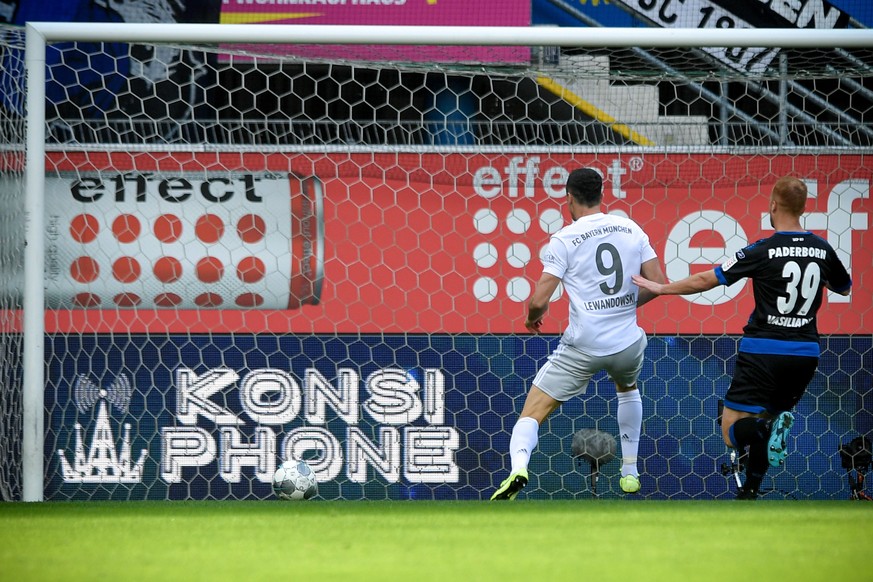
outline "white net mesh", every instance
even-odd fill
[[[6,282],[15,274],[23,272],[23,255],[20,243],[24,237],[24,196],[22,166],[25,138],[25,124],[21,112],[24,79],[23,75],[4,75],[0,96],[0,203],[0,276]],[[22,306],[21,297],[5,292],[0,298],[0,500],[19,499],[21,494],[22,344],[20,311]],[[24,36],[14,30],[0,30],[0,60],[4,71],[23,71]]]
[[[774,50],[760,67],[727,67],[704,50],[464,48],[471,56],[509,50],[511,62],[440,64],[436,47],[417,63],[405,47],[256,47],[137,46],[84,42],[50,45],[47,53],[46,498],[264,498],[272,495],[269,479],[281,459],[303,457],[317,471],[321,498],[486,498],[506,472],[509,434],[533,375],[554,347],[566,321],[566,298],[555,298],[544,338],[523,335],[524,311],[548,236],[564,225],[563,188],[568,171],[584,164],[606,175],[606,209],[632,217],[647,230],[671,280],[716,264],[765,233],[766,194],[777,178],[790,173],[807,181],[812,192],[806,226],[826,237],[854,272],[851,298],[829,297],[821,318],[824,352],[819,372],[799,408],[794,455],[763,484],[773,495],[823,499],[848,496],[838,445],[873,429],[870,267],[871,50]],[[728,459],[715,420],[752,297],[733,286],[696,297],[658,300],[641,310],[641,324],[652,335],[643,372],[644,428],[640,453],[645,495],[652,498],[714,498],[731,495],[733,484],[721,471]],[[543,427],[525,495],[542,498],[590,496],[586,466],[575,467],[570,445],[575,432],[586,427],[617,435],[614,388],[605,376],[592,383],[586,397],[569,402]],[[3,361],[4,448],[3,497],[16,498],[20,365],[14,354]],[[3,216],[5,306],[4,353],[19,351],[16,321],[20,289],[22,222]],[[3,145],[16,153],[22,140],[21,78],[7,73],[2,122]],[[601,467],[598,495],[618,492],[618,460]],[[10,29],[3,49],[21,73],[21,36]],[[21,159],[12,155],[3,179],[18,185]],[[23,189],[11,186],[1,194],[21,198]]]

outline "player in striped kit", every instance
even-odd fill
[[[741,453],[748,447],[745,482],[738,492],[738,499],[756,500],[764,476],[769,466],[778,467],[783,464],[787,454],[787,440],[794,418],[791,412],[804,393],[816,370],[820,351],[816,316],[822,304],[823,288],[847,296],[852,283],[847,271],[828,242],[803,228],[800,221],[807,199],[807,185],[794,177],[783,177],[775,183],[769,202],[770,221],[776,233],[741,250],[720,266],[665,285],[634,275],[633,282],[657,295],[684,295],[706,291],[720,285],[730,285],[745,278],[752,278],[755,306],[740,341],[733,379],[725,397],[721,426],[724,443]]]
[[[570,322],[558,346],[536,375],[510,439],[511,472],[492,496],[491,500],[513,500],[528,482],[528,463],[538,440],[538,427],[562,402],[586,392],[591,376],[605,369],[616,384],[618,399],[617,418],[621,435],[622,463],[620,485],[625,492],[634,493],[640,490],[637,460],[642,420],[642,401],[637,385],[647,343],[646,333],[637,325],[636,308],[654,297],[649,291],[639,291],[631,281],[631,275],[640,273],[654,281],[666,281],[657,257],[644,231],[631,219],[602,213],[602,178],[594,169],[582,168],[570,173],[567,183],[567,207],[573,222],[552,236],[543,260],[544,268],[529,304],[525,327],[533,333],[539,333],[552,296],[561,282],[570,300]]]

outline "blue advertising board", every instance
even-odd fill
[[[432,335],[264,336],[236,335],[157,336],[119,335],[50,336],[49,341],[46,460],[46,499],[272,499],[270,477],[278,462],[291,456],[307,459],[319,475],[321,499],[487,499],[508,470],[508,440],[532,376],[554,347],[557,336]],[[719,401],[729,384],[737,338],[730,336],[658,336],[651,338],[641,381],[645,413],[640,455],[645,499],[703,499],[733,497],[734,486],[720,467],[729,460],[716,423]],[[826,337],[819,372],[797,410],[799,422],[792,434],[795,446],[783,470],[773,471],[764,487],[778,497],[836,499],[848,497],[847,482],[837,453],[841,443],[873,429],[870,337]],[[531,482],[524,493],[530,498],[590,498],[589,466],[571,455],[573,433],[590,427],[616,436],[614,385],[600,374],[585,397],[569,401],[541,427],[539,444],[531,460]],[[618,459],[604,465],[596,493],[617,496]]]

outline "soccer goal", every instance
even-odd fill
[[[653,29],[80,24],[32,23],[26,29],[2,28],[0,103],[0,273],[0,355],[0,498],[5,499],[270,499],[272,472],[286,458],[304,459],[314,469],[323,499],[487,499],[506,471],[509,434],[534,373],[555,346],[567,320],[567,299],[557,292],[542,337],[524,334],[523,317],[549,236],[564,225],[565,177],[577,166],[595,167],[605,176],[607,211],[632,217],[647,230],[671,280],[711,267],[768,232],[766,195],[777,178],[790,173],[806,181],[812,194],[804,224],[833,244],[854,275],[851,297],[829,296],[821,313],[824,353],[819,371],[800,407],[788,462],[765,481],[765,493],[781,497],[836,499],[849,497],[838,454],[841,443],[873,430],[873,290],[870,222],[873,137],[873,34],[866,30]],[[751,307],[751,290],[736,285],[685,298],[661,298],[639,311],[650,340],[642,379],[644,423],[640,455],[644,494],[651,499],[711,499],[733,496],[727,453],[716,424],[719,400],[728,386],[738,338]],[[593,429],[617,436],[614,387],[604,375],[545,424],[532,462],[528,498],[587,498],[593,494],[571,447],[576,431]],[[598,496],[618,495],[618,460],[599,467]]]

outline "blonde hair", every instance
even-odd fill
[[[773,188],[772,197],[776,202],[784,207],[790,212],[798,217],[802,215],[804,211],[808,193],[805,183],[798,179],[793,177],[783,177],[778,180]]]

